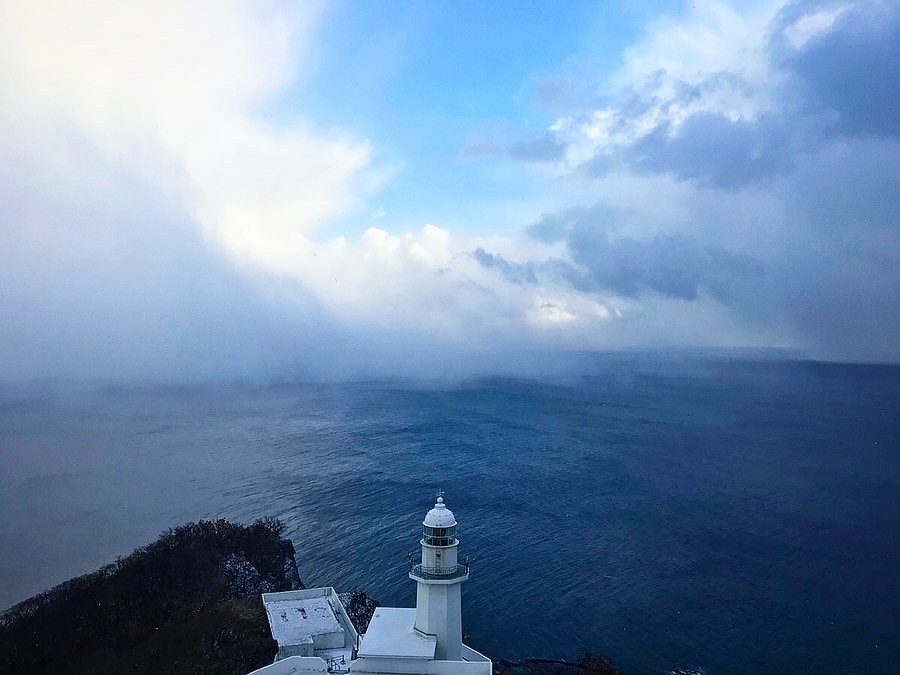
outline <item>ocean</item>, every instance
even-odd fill
[[[406,554],[417,548],[421,521],[440,488],[458,519],[461,553],[471,559],[471,578],[463,587],[464,630],[468,644],[493,657],[576,657],[583,650],[605,652],[626,673],[665,673],[680,667],[716,673],[900,673],[900,368],[804,362],[623,357],[600,359],[592,368],[550,381],[495,378],[449,382],[214,384],[174,387],[0,387],[0,606],[6,607],[67,578],[93,570],[185,521],[221,517],[247,522],[266,515],[282,518],[296,546],[300,572],[307,586],[332,585],[339,590],[364,589],[386,605],[414,606],[416,585],[406,577]]]

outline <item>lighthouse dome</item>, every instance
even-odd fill
[[[453,527],[457,525],[453,512],[447,508],[442,497],[438,497],[435,505],[426,515],[422,525],[431,528],[446,528]]]

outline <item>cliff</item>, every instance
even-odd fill
[[[167,673],[198,672],[243,674],[270,662],[276,652],[260,597],[263,592],[303,589],[290,541],[282,538],[283,524],[267,518],[246,526],[222,520],[191,523],[165,532],[156,541],[88,575],[72,579],[13,607],[0,615],[0,672],[21,673],[65,672],[70,673]]]

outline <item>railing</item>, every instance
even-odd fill
[[[329,658],[327,665],[327,672],[336,674],[341,673],[350,673],[350,666],[343,656],[340,661],[336,658]]]
[[[462,558],[456,565],[450,566],[439,566],[435,567],[425,566],[421,563],[421,556],[416,554],[409,554],[408,559],[408,569],[409,573],[422,578],[431,579],[446,579],[448,580],[469,575],[469,563],[467,558]]]

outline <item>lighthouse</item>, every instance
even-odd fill
[[[377,607],[363,635],[359,637],[333,588],[264,594],[263,598],[273,635],[279,643],[279,651],[274,664],[255,671],[250,675],[285,675],[289,673],[348,673],[357,675],[492,675],[492,664],[490,659],[462,642],[461,609],[461,584],[469,578],[469,562],[458,555],[457,523],[453,513],[445,505],[442,492],[438,494],[434,507],[428,511],[422,523],[421,550],[409,555],[409,577],[417,583],[417,607]]]
[[[409,577],[417,583],[417,598],[414,628],[419,632],[436,637],[435,660],[460,661],[462,655],[461,584],[469,578],[469,567],[466,559],[460,559],[458,553],[457,524],[454,514],[444,503],[443,496],[439,494],[434,506],[426,515],[423,522],[423,535],[421,541],[421,563],[410,566]]]

